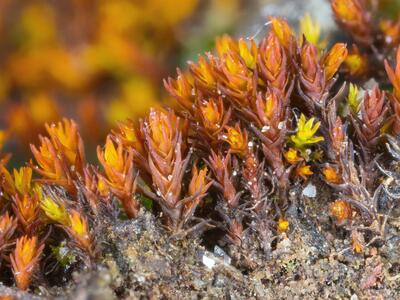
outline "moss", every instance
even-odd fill
[[[157,295],[174,293],[171,283],[181,269],[192,274],[199,267],[196,251],[216,261],[206,267],[213,270],[213,278],[203,265],[199,272],[207,278],[206,284],[193,277],[192,283],[180,280],[181,285],[193,284],[199,291],[212,284],[219,296],[222,288],[231,289],[233,294],[248,296],[256,286],[240,291],[231,286],[230,279],[244,286],[248,283],[244,274],[265,266],[265,260],[297,278],[313,278],[298,261],[306,262],[312,270],[329,251],[330,245],[321,228],[344,238],[348,247],[334,254],[348,262],[352,255],[365,255],[384,244],[389,212],[395,205],[396,193],[391,193],[390,184],[399,180],[391,165],[377,166],[376,161],[393,157],[399,161],[397,139],[383,134],[400,134],[400,49],[397,53],[396,68],[390,62],[400,41],[394,34],[400,25],[389,21],[382,28],[369,17],[372,11],[359,0],[331,0],[336,22],[359,44],[349,54],[369,61],[377,81],[372,88],[367,85],[372,69],[356,67],[347,60],[349,51],[344,43],[339,42],[321,52],[315,23],[308,21],[307,30],[314,34],[314,44],[303,36],[298,36],[284,19],[272,17],[268,34],[258,43],[225,36],[217,41],[217,51],[200,57],[197,63],[191,62],[187,71],[165,81],[165,87],[176,100],[176,107],[151,109],[145,118],[121,122],[107,137],[105,145],[97,147],[98,165],[87,163],[83,140],[74,121],[65,119],[57,124],[46,125],[47,135],[39,137],[39,146],[30,145],[34,158],[23,170],[11,172],[5,167],[8,157],[3,157],[0,168],[2,179],[0,247],[3,256],[10,256],[12,265],[3,268],[13,272],[17,286],[24,290],[36,285],[33,278],[47,260],[41,254],[46,245],[50,248],[55,260],[65,269],[74,264],[93,272],[109,251],[119,268],[131,272],[125,279],[126,289],[137,286],[145,292],[156,283],[162,283]],[[233,258],[234,266],[222,262],[198,245],[199,236],[225,247]],[[365,267],[371,275],[362,280],[362,286],[375,287],[382,278],[382,263],[378,269]],[[320,224],[312,199],[318,197],[317,201],[325,201],[319,212],[325,218]],[[394,87],[392,92],[383,92],[378,83],[389,80]],[[346,80],[358,81],[360,88],[352,84],[346,100]],[[219,233],[216,238],[206,238],[209,228]],[[294,252],[292,240],[305,247]],[[273,256],[280,258],[283,266],[269,260]],[[106,277],[99,277],[103,285],[109,285]],[[390,143],[389,151],[384,150],[386,141]],[[362,99],[359,94],[362,86],[365,90]],[[382,184],[381,172],[387,177]],[[129,291],[118,291],[126,297]],[[32,171],[39,177],[32,180]],[[127,243],[133,239],[139,244]],[[333,263],[342,269],[342,263]],[[345,273],[340,277],[349,280]],[[312,193],[304,192],[311,187]]]

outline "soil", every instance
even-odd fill
[[[327,214],[327,206],[330,200],[329,194],[316,180],[317,198],[300,197],[302,190],[292,190],[292,199],[297,199],[287,211],[287,217],[290,223],[289,231],[269,240],[270,249],[262,248],[252,231],[248,230],[241,247],[220,243],[213,244],[200,238],[173,238],[150,212],[143,211],[138,219],[130,221],[117,220],[103,226],[102,236],[106,237],[101,243],[103,255],[98,264],[91,269],[84,268],[82,263],[78,263],[67,282],[54,287],[41,286],[30,294],[21,292],[14,288],[0,286],[0,295],[13,295],[15,299],[216,299],[400,299],[400,208],[394,209],[385,227],[384,240],[365,248],[363,253],[357,254],[351,249],[349,232],[338,226]],[[218,240],[210,237],[215,231],[210,231],[202,235],[210,240]]]

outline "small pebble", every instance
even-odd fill
[[[314,185],[310,183],[303,189],[302,194],[303,195],[307,197],[313,198],[316,197],[317,192],[316,189],[315,185]]]
[[[210,269],[212,269],[214,266],[216,262],[215,261],[215,260],[209,257],[204,254],[202,258],[202,261],[205,266],[206,266]]]

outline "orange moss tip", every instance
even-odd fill
[[[134,149],[139,153],[143,155],[145,153],[144,146],[144,137],[137,123],[129,119],[128,120],[117,122],[119,130],[118,132],[113,130],[112,132],[114,136],[116,141],[121,140],[122,144],[127,147],[130,147]]]
[[[35,145],[30,145],[32,153],[35,158],[38,165],[33,167],[33,171],[34,170],[44,177],[42,181],[47,183],[56,184],[62,186],[67,190],[71,192],[75,190],[75,187],[72,181],[75,168],[73,165],[69,165],[67,161],[63,155],[57,152],[56,148],[52,143],[50,139],[45,137],[39,136],[41,144],[38,149]]]
[[[292,164],[296,164],[298,162],[303,160],[303,158],[302,157],[298,155],[298,153],[297,149],[292,148],[288,148],[290,149],[288,150],[283,154],[288,163]]]
[[[202,124],[206,130],[207,130],[212,134],[218,133],[222,129],[227,118],[222,98],[214,99],[212,98],[207,101],[203,101],[199,106],[198,113],[200,116],[201,121],[202,119]]]
[[[328,165],[326,166],[325,166],[322,172],[326,181],[329,183],[338,184],[342,182],[341,176],[340,176],[338,172],[334,167]]]
[[[229,144],[232,153],[236,153],[240,155],[241,156],[245,156],[248,151],[249,144],[248,139],[248,134],[246,130],[242,130],[239,124],[240,123],[236,123],[234,127],[226,126],[226,130],[225,134],[224,134],[220,137]]]
[[[8,197],[10,197],[16,193],[14,178],[13,177],[4,165],[3,163],[0,163],[0,174],[2,178],[2,187]]]
[[[339,43],[336,44],[320,58],[319,57],[318,50],[316,46],[304,39],[301,49],[300,47],[300,64],[301,70],[300,74],[301,90],[311,101],[312,106],[322,106],[325,100],[324,95],[329,88],[333,81],[333,77],[337,72],[347,56],[348,51],[345,44]]]
[[[365,4],[363,0],[332,0],[331,3],[332,8],[336,21],[350,33],[358,42],[366,44],[372,41],[371,31],[370,16],[364,4]]]
[[[72,181],[82,175],[85,163],[84,144],[78,132],[76,122],[64,118],[63,121],[56,124],[46,125],[49,137],[39,136],[40,142],[39,148],[31,144],[31,150],[35,158],[38,165],[32,168],[37,172],[44,177],[42,181],[47,183],[61,185],[68,191],[74,193],[76,188]]]
[[[264,79],[267,82],[273,87],[283,92],[284,92],[287,84],[288,78],[288,72],[287,57],[284,49],[278,37],[272,32],[270,32],[266,39],[262,40],[259,50],[258,61],[258,65],[260,69],[260,74]]]
[[[189,185],[188,192],[189,196],[204,195],[207,191],[211,183],[210,182],[208,178],[208,171],[207,167],[203,167],[205,168],[199,170],[195,164],[192,168],[192,178]]]
[[[106,173],[111,180],[113,178],[112,174],[117,173],[122,173],[126,167],[124,158],[125,154],[123,145],[120,143],[115,144],[112,139],[111,136],[107,136],[107,137],[103,152],[99,146],[97,150],[98,158],[102,164],[104,168]]]
[[[229,52],[238,52],[239,48],[238,47],[237,41],[235,40],[230,36],[226,34],[216,38],[215,43],[215,47],[217,51],[218,55],[222,57],[225,54]]]
[[[192,215],[200,201],[205,197],[208,190],[212,183],[208,177],[208,171],[207,166],[199,170],[196,165],[193,165],[192,170],[192,177],[188,189],[188,193],[187,191],[188,196],[193,198],[192,201],[187,202],[184,206],[183,215],[182,219],[186,220],[188,216]]]
[[[333,10],[336,17],[340,18],[340,20],[349,22],[356,21],[360,16],[360,12],[361,14],[359,7],[360,5],[358,0],[333,0],[331,1]]]
[[[362,76],[366,74],[368,70],[368,57],[360,52],[359,48],[354,44],[353,44],[352,48],[344,62],[347,70],[351,76],[358,77]]]
[[[107,183],[106,179],[101,176],[98,176],[97,183],[95,190],[103,197],[107,197],[110,193],[110,187]]]
[[[186,128],[183,128],[183,123],[179,117],[171,110],[166,111],[151,109],[147,119],[144,123],[145,131],[145,138],[149,148],[149,152],[160,155],[161,157],[166,158],[170,152],[175,149],[179,138],[180,140],[181,146],[186,147],[181,143],[185,143],[186,136],[181,136],[186,133]]]
[[[121,140],[118,140],[117,145],[112,141],[111,136],[108,136],[103,151],[100,146],[97,149],[97,155],[99,160],[105,171],[105,176],[98,172],[96,172],[96,179],[90,178],[90,176],[86,176],[87,182],[87,187],[88,191],[94,190],[94,193],[98,194],[103,197],[107,197],[111,191],[121,202],[129,218],[137,216],[140,205],[133,196],[136,191],[136,177],[134,167],[134,157],[133,150],[128,147],[124,147]],[[97,179],[97,183],[92,181]],[[96,207],[96,202],[92,204]]]
[[[364,240],[362,235],[355,230],[354,230],[351,232],[352,248],[354,252],[359,254],[364,252]]]
[[[314,174],[311,169],[311,166],[303,163],[304,164],[302,164],[296,168],[295,172],[296,176],[300,177],[305,180],[309,179],[308,178],[308,176],[310,176]]]
[[[285,130],[286,124],[285,117],[286,113],[285,109],[287,104],[285,98],[278,90],[274,89],[268,88],[264,94],[258,93],[256,100],[256,107],[255,111],[257,114],[260,123],[264,129],[262,129],[264,135],[268,136],[274,141],[273,135],[280,131]]]
[[[324,67],[325,75],[326,80],[328,81],[333,78],[333,77],[336,73],[341,65],[345,60],[348,54],[348,50],[347,49],[346,44],[340,43],[336,43],[322,59],[322,63]]]
[[[252,69],[253,71],[256,67],[257,58],[258,52],[258,48],[254,40],[252,39],[251,39],[248,44],[244,39],[240,38],[238,43],[239,45],[239,53],[241,57],[244,61],[248,68]]]
[[[40,221],[39,216],[40,211],[40,207],[39,198],[35,195],[30,196],[29,194],[24,194],[23,196],[16,194],[13,199],[14,199],[13,208],[16,215],[20,224],[26,233],[30,233],[33,232]]]
[[[292,29],[289,25],[285,20],[281,18],[271,17],[270,20],[272,26],[272,30],[279,40],[279,42],[286,48],[284,49],[289,49],[291,45],[294,41],[294,33]]]
[[[72,209],[68,211],[69,222],[66,226],[65,224],[64,227],[79,248],[89,254],[92,254],[92,237],[89,231],[88,222],[85,216],[79,211],[75,209]]]
[[[13,173],[14,177],[14,184],[17,191],[21,195],[29,193],[31,189],[32,171],[33,170],[29,167],[22,167],[18,170],[14,169]]]
[[[85,158],[83,141],[78,131],[78,127],[76,123],[72,120],[64,118],[62,122],[55,123],[49,124],[51,125],[46,124],[46,129],[55,148],[57,152],[61,152],[68,162],[69,166],[75,166],[78,170],[78,171],[82,172],[82,168],[85,162]]]
[[[6,196],[10,198],[17,194],[21,196],[28,194],[35,194],[35,189],[32,188],[32,167],[22,167],[18,169],[13,169],[12,175],[5,167],[5,166],[0,164],[0,174],[3,178],[3,189],[6,194]]]
[[[348,221],[352,219],[353,210],[351,205],[347,202],[339,199],[330,204],[329,209],[331,215],[335,217],[336,221],[337,224],[340,225],[344,223],[346,221]]]
[[[239,53],[229,52],[220,57],[215,70],[218,80],[221,84],[217,86],[220,90],[219,94],[225,93],[230,96],[234,99],[239,103],[245,103],[248,101],[247,97],[253,89],[253,72],[248,68],[243,59],[242,60]]]
[[[237,40],[228,35],[224,35],[216,39],[216,47],[218,55],[222,58],[226,55],[233,55],[241,59],[249,69],[253,69],[256,67],[256,63],[258,48],[254,40],[252,39],[248,42],[241,38],[241,39]]]
[[[38,263],[44,247],[44,244],[39,244],[37,236],[30,237],[26,236],[22,236],[21,238],[17,239],[16,246],[14,252],[10,256],[12,267],[13,272],[17,287],[25,291],[29,286],[31,282],[33,276],[38,266]]]
[[[362,108],[363,108],[363,114],[365,114],[365,117],[368,121],[368,123],[375,123],[378,118],[381,117],[385,102],[385,92],[381,90],[376,86],[370,91],[365,93],[365,95]]]
[[[289,221],[281,217],[282,218],[279,218],[277,225],[277,231],[280,233],[286,232],[289,228]]]
[[[164,85],[166,89],[178,102],[184,109],[191,111],[194,100],[193,87],[193,78],[187,73],[183,74],[179,68],[177,70],[178,75],[176,79],[168,78],[168,80],[164,80]]]
[[[151,109],[147,119],[145,123],[146,139],[152,149],[157,153],[162,156],[166,156],[175,146],[179,134],[186,133],[183,127],[183,122],[176,115],[174,111],[170,110],[166,111]]]
[[[216,80],[214,74],[214,67],[215,65],[213,56],[210,54],[207,55],[208,59],[201,55],[197,63],[197,64],[190,62],[189,64],[191,73],[192,73],[195,79],[195,83],[207,89],[213,90],[216,86]]]
[[[14,217],[10,216],[8,212],[6,212],[0,216],[0,248],[3,246],[10,240],[14,233],[17,227],[17,221]]]
[[[394,70],[390,65],[386,59],[385,61],[385,68],[388,76],[394,88],[393,96],[400,102],[400,47],[397,51],[396,56],[396,65]]]
[[[387,45],[396,45],[399,43],[400,39],[400,20],[394,20],[384,19],[379,21],[379,29],[381,30],[384,35],[384,40]]]

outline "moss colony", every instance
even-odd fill
[[[109,135],[104,146],[97,149],[98,166],[86,162],[83,142],[74,121],[66,119],[57,124],[46,125],[48,135],[40,137],[40,145],[31,145],[34,159],[18,170],[8,171],[6,165],[9,155],[4,155],[1,162],[0,279],[6,285],[38,294],[53,286],[64,286],[79,271],[84,279],[93,269],[100,273],[110,255],[117,261],[128,259],[120,270],[138,262],[130,256],[149,254],[146,261],[159,261],[159,257],[180,257],[187,262],[175,261],[186,272],[195,272],[191,248],[213,247],[222,255],[228,278],[233,281],[272,262],[287,243],[295,243],[300,236],[303,240],[318,239],[312,243],[321,249],[315,257],[331,257],[331,264],[352,294],[387,283],[383,290],[398,296],[399,289],[390,289],[390,282],[398,282],[396,257],[385,268],[377,256],[390,245],[398,249],[398,219],[400,140],[400,50],[395,53],[400,41],[400,21],[384,18],[374,1],[352,0],[332,0],[331,5],[338,25],[348,33],[349,40],[325,48],[327,42],[321,39],[319,27],[307,15],[301,22],[301,34],[297,35],[283,18],[270,18],[266,35],[258,44],[252,39],[235,39],[226,35],[217,40],[216,52],[200,56],[197,63],[189,63],[189,71],[178,71],[178,77],[165,80],[165,87],[178,103],[177,108],[152,109],[145,119],[123,121]],[[129,290],[152,289],[152,279],[159,288],[152,296],[170,298],[174,289],[207,290],[191,277],[192,283],[185,286],[172,271],[161,264],[159,276],[128,279],[113,290],[118,297],[128,296]],[[357,288],[351,285],[351,274],[332,262],[346,251],[364,262]],[[299,265],[294,258],[273,266],[286,274],[303,267],[300,278],[310,270],[323,270],[328,261],[314,260],[314,266]],[[241,282],[245,289],[229,295],[213,290],[216,297],[267,297],[259,287]],[[309,291],[314,297],[326,295],[333,275],[320,284],[326,287],[316,291],[309,285]],[[211,270],[217,260],[204,254],[200,260]],[[162,285],[158,279],[161,273],[179,283]],[[125,248],[117,243],[119,234],[135,244]],[[338,238],[343,244],[340,251],[322,249],[330,239],[332,249],[337,249]],[[274,278],[263,278],[262,283],[274,290]],[[202,267],[197,266],[199,276],[207,278]],[[337,295],[351,296],[336,288]],[[176,298],[192,295],[178,292]],[[138,274],[148,265],[136,268]],[[175,246],[164,253],[161,248]],[[169,267],[177,266],[169,260]]]

